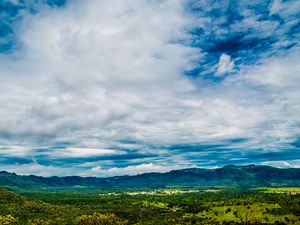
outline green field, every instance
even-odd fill
[[[300,188],[298,187],[262,187],[253,189],[254,190],[263,191],[261,192],[270,193],[278,193],[295,194],[300,194]]]
[[[18,190],[21,195],[3,190],[0,191],[0,225],[18,224],[37,225],[54,225],[75,224],[79,225],[100,224],[139,224],[143,225],[174,224],[269,224],[300,224],[300,195],[283,193],[281,191],[298,191],[300,188],[277,188],[275,192],[273,188],[258,188],[254,190],[243,190],[233,187],[215,187],[198,189],[178,188],[174,189],[114,190],[105,190],[89,189],[82,187],[77,187],[71,190],[55,189],[22,191]]]

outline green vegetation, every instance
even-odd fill
[[[264,191],[266,193],[279,193],[296,194],[300,194],[300,188],[298,187],[258,187],[260,188],[255,188],[252,190]]]
[[[105,214],[107,215],[99,214],[95,214],[91,215],[84,215],[77,217],[76,222],[77,225],[126,225],[127,223],[127,221],[122,220],[114,215],[115,214]]]
[[[7,215],[5,216],[0,216],[0,224],[3,225],[9,225],[18,224],[18,220],[12,216],[11,215]]]
[[[182,224],[209,224],[213,225],[230,224],[242,225],[261,224],[269,225],[274,224],[280,225],[287,224],[300,224],[300,195],[296,194],[266,192],[269,188],[261,188],[253,190],[243,190],[232,187],[227,187],[223,189],[220,187],[215,187],[207,189],[180,189],[136,190],[91,190],[81,187],[71,190],[27,190],[20,195],[4,190],[0,190],[0,225],[92,225],[120,225],[133,224],[137,225]],[[291,189],[286,188],[281,190],[298,191],[295,188]]]

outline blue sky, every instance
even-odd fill
[[[22,174],[55,175],[108,176],[149,172],[160,172],[191,167],[218,167],[229,164],[261,164],[282,167],[300,167],[300,27],[300,2],[277,0],[245,1],[159,0],[98,1],[60,0],[0,0],[0,169]]]

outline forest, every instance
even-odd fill
[[[240,225],[263,224],[267,225],[300,224],[300,201],[299,188],[267,188],[243,189],[232,187],[154,189],[133,189],[99,190],[79,186],[73,189],[49,189],[37,190],[33,189],[24,191],[20,189],[10,190],[0,189],[0,225],[67,225],[71,224],[82,225],[111,225],[116,224],[120,225],[131,224],[139,225],[180,224],[233,224]]]

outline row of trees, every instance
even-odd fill
[[[96,213],[92,215],[83,215],[76,218],[75,224],[78,225],[127,225],[129,221],[123,220],[119,218],[113,214],[96,214]],[[7,216],[0,216],[0,225],[19,225],[20,223],[18,219],[10,215],[5,215]],[[27,223],[27,225],[50,225],[57,224],[57,220],[56,222],[50,221],[52,220],[34,219],[30,219]]]
[[[83,215],[76,218],[75,224],[78,225],[128,225],[128,220],[123,220],[119,218],[113,214],[98,214],[96,213],[92,215]],[[259,220],[246,218],[241,219],[242,222],[230,221],[225,221],[221,222],[217,221],[213,221],[213,224],[218,225],[216,224],[225,225],[253,225],[270,224],[268,223],[261,223]],[[45,220],[41,219],[31,219],[27,221],[27,225],[62,225],[67,224],[62,221],[58,222],[58,221]],[[18,219],[10,215],[0,216],[0,225],[21,225]],[[190,218],[189,221],[185,221],[185,224],[209,224],[202,220],[198,220],[194,218]],[[289,223],[275,221],[274,225],[285,225]]]

